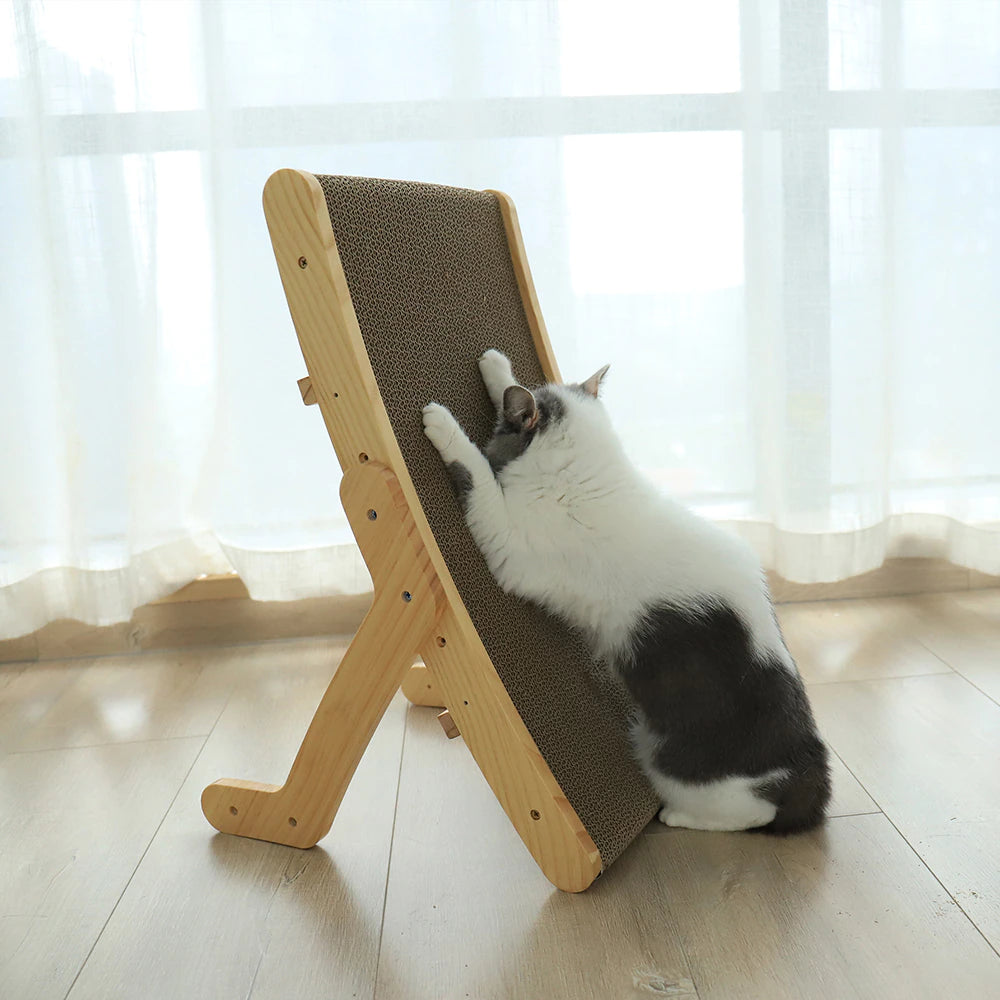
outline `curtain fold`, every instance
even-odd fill
[[[0,638],[24,634],[59,616],[107,625],[201,574],[237,569],[253,597],[277,600],[366,590],[370,583],[339,507],[337,462],[316,413],[301,406],[295,382],[304,373],[259,206],[263,181],[280,166],[503,189],[515,198],[543,310],[564,375],[575,379],[611,361],[606,398],[630,455],[667,491],[748,538],[770,568],[797,582],[831,581],[876,568],[887,556],[934,555],[983,572],[1000,572],[1000,466],[995,397],[1000,361],[1000,5],[990,0],[705,0],[701,3],[595,2],[132,0],[0,0]]]

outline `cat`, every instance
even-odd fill
[[[484,452],[471,442],[448,409],[433,401],[423,408],[423,430],[446,464],[470,531],[500,587],[557,615],[586,638],[596,659],[608,665],[623,686],[633,707],[630,734],[634,757],[664,804],[658,817],[665,825],[707,830],[759,830],[784,834],[821,824],[830,796],[828,751],[817,730],[803,683],[784,642],[758,560],[747,544],[658,492],[627,459],[597,392],[608,366],[578,385],[552,384],[530,391],[517,383],[508,358],[491,349],[479,359],[480,372],[498,415],[495,431]]]

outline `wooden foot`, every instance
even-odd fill
[[[439,689],[427,667],[422,663],[417,663],[410,668],[401,686],[402,693],[414,705],[431,707],[444,708],[445,704]]]
[[[373,578],[376,598],[322,699],[284,785],[279,786],[235,779],[222,779],[205,788],[201,802],[206,817],[219,831],[304,848],[314,846],[329,830],[349,782],[381,718],[419,650],[433,630],[441,612],[440,585],[417,535],[394,475],[375,461],[346,472],[340,492],[347,515]]]

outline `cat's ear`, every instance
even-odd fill
[[[519,385],[508,386],[504,392],[503,399],[503,411],[505,419],[516,427],[524,429],[533,429],[537,423],[539,415],[535,399],[530,391]]]
[[[605,365],[589,378],[581,384],[581,388],[588,394],[597,399],[600,386],[603,379],[611,365]]]

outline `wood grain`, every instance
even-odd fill
[[[778,602],[808,602],[885,597],[942,591],[962,591],[1000,586],[1000,576],[987,576],[938,558],[896,558],[888,560],[878,569],[842,580],[824,583],[802,584],[786,580],[769,571],[767,575],[773,599]]]
[[[47,1000],[65,995],[147,847],[204,741],[201,737],[114,746],[9,754],[0,760],[0,956],[0,996],[14,1000]]]
[[[21,751],[191,736],[208,735],[239,678],[241,659],[227,649],[214,654],[201,650],[149,654],[130,658],[116,657],[62,661],[52,665],[37,665],[10,693],[10,698],[28,697],[27,686],[35,686],[33,720],[8,742],[9,748]],[[40,688],[44,680],[52,692],[47,699]],[[243,654],[243,660],[255,653]]]
[[[859,679],[904,676],[951,672],[949,666],[913,636],[917,620],[905,598],[889,598],[867,601],[838,601],[777,606],[776,610],[787,644],[807,685]]]
[[[385,411],[360,332],[320,184],[312,174],[286,169],[271,175],[264,189],[264,206],[275,257],[315,396],[345,476],[360,464],[377,461],[393,472],[447,605],[436,636],[420,651],[464,737],[464,741],[540,868],[551,881],[570,892],[585,889],[602,869],[597,849],[551,773],[500,680],[471,621],[428,524]]]
[[[197,805],[201,786],[236,759],[265,781],[280,781],[345,646],[324,638],[203,652],[203,667],[237,679],[210,736],[8,754],[0,767],[0,997],[48,1000],[70,994],[72,1000],[331,997],[338,998],[585,998],[665,996],[711,1000],[935,1000],[1000,996],[1000,961],[969,918],[992,936],[1000,890],[996,857],[1000,744],[996,704],[956,673],[815,685],[811,691],[821,726],[863,785],[835,763],[835,815],[881,805],[887,814],[837,816],[816,834],[784,838],[669,830],[656,822],[583,896],[554,892],[526,860],[524,848],[463,746],[443,739],[434,713],[394,698],[355,774],[329,836],[312,851],[211,834]],[[38,663],[0,670],[0,727],[12,734],[25,732],[75,687],[80,665]],[[998,594],[957,608],[912,601],[915,619],[924,619],[941,643],[952,640],[956,671],[969,655],[986,669],[987,651],[965,641],[974,622],[995,624]],[[123,670],[146,657],[135,653],[75,703],[62,718],[66,733],[80,732],[123,698]],[[219,687],[191,681],[181,659],[176,685],[161,675],[160,690],[177,690],[176,709],[150,717],[174,726],[185,700],[193,717],[217,710]],[[889,615],[884,629],[907,628],[905,616]]]
[[[423,663],[413,664],[400,687],[404,695],[412,704],[431,707],[444,708],[444,699],[429,669]]]
[[[662,907],[662,923],[679,934],[700,1000],[941,1000],[945,997],[990,997],[1000,983],[1000,959],[882,814],[834,818],[822,832],[779,838],[749,834],[721,834],[665,829],[662,835],[641,838],[642,863],[647,879],[643,892]]]
[[[991,942],[1000,948],[1000,897],[997,880],[997,846],[1000,842],[1000,707],[957,674],[817,686],[811,693],[821,729],[879,806]]]
[[[410,707],[377,986],[379,1000],[437,1000],[442,997],[509,998],[596,998],[653,995],[690,998],[694,992],[684,956],[661,898],[652,896],[641,856],[634,845],[584,895],[554,893],[522,860],[522,847],[461,744],[443,741],[433,710]]]
[[[230,701],[70,995],[72,1000],[144,997],[153,1000],[212,1000],[253,996],[254,1000],[286,1000],[290,997],[372,998],[403,734],[405,701],[398,696],[387,711],[356,772],[331,831],[321,846],[306,851],[211,832],[200,811],[199,794],[203,785],[236,758],[265,779],[280,780],[328,680],[331,660],[344,651],[328,641],[297,643],[293,655],[274,644],[270,659],[247,666],[245,681]]]
[[[322,698],[283,786],[239,779],[219,779],[204,789],[201,802],[207,819],[222,832],[300,847],[311,847],[328,832],[355,769],[382,716],[413,662],[415,652],[434,630],[442,611],[443,592],[418,537],[396,477],[382,464],[373,461],[347,470],[341,483],[341,498],[349,521],[375,583],[375,600]]]
[[[1000,590],[981,590],[958,594],[921,595],[911,600],[916,622],[912,635],[922,644],[1000,705]]]

